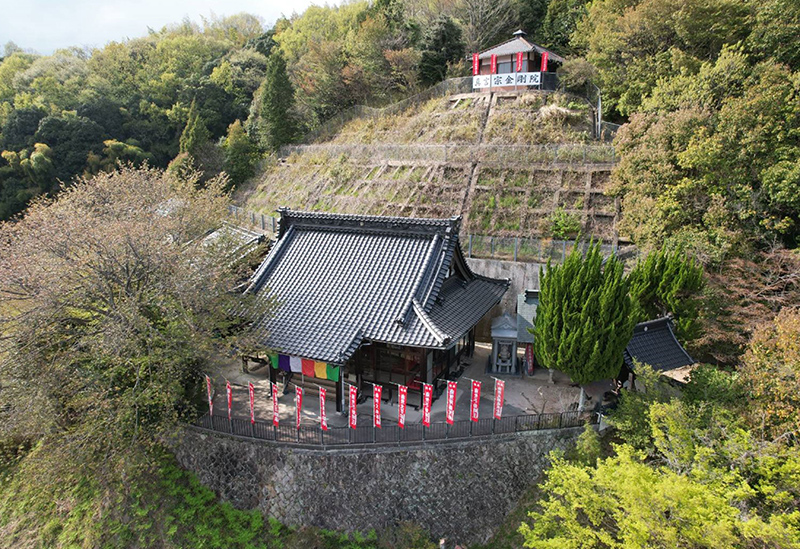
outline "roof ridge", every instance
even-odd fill
[[[409,298],[406,302],[397,319],[396,322],[404,325],[407,320],[408,313],[413,303],[417,299],[416,295],[422,284],[422,282],[427,276],[428,271],[439,241],[439,235],[435,234],[429,245],[422,266],[411,290]]]
[[[447,344],[452,338],[440,330],[434,323],[430,316],[426,313],[418,300],[415,297],[412,301],[412,306],[414,311],[424,326],[440,344]]]
[[[394,216],[387,216],[307,211],[297,210],[281,207],[277,211],[290,222],[298,220],[319,220],[351,222],[363,222],[376,223],[381,225],[400,224],[444,227],[444,228],[456,225],[460,225],[461,216],[452,216],[448,218],[425,218]]]
[[[500,43],[493,46],[485,49],[478,52],[479,56],[482,54],[504,45],[511,43],[517,40],[524,40],[527,44],[533,45],[522,37],[514,36],[512,38]]]
[[[260,289],[261,281],[266,277],[272,267],[276,262],[278,257],[281,253],[286,243],[289,239],[289,233],[294,231],[293,227],[290,227],[289,231],[280,238],[273,247],[265,260],[252,276],[250,284],[247,287],[244,292],[245,294],[251,291]]]

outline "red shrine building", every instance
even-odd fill
[[[508,91],[518,89],[533,89],[556,90],[558,82],[555,70],[566,60],[557,54],[527,40],[525,31],[519,30],[513,33],[513,38],[503,43],[472,55],[473,90],[479,91]]]

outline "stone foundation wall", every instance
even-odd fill
[[[401,521],[411,521],[425,528],[436,538],[443,537],[464,543],[484,542],[493,534],[527,488],[536,481],[547,464],[547,453],[556,448],[565,449],[573,444],[582,428],[522,433],[453,442],[430,443],[416,446],[323,450],[289,448],[187,429],[171,443],[181,465],[197,474],[202,482],[236,507],[246,509],[258,508],[267,516],[272,516],[289,525],[312,525],[335,530],[356,531],[380,530]]]

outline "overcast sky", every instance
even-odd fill
[[[266,27],[270,27],[281,14],[289,16],[294,12],[301,13],[311,3],[324,4],[324,0],[290,0],[286,1],[272,0],[9,0],[9,5],[5,6],[0,17],[0,55],[3,45],[10,41],[25,49],[31,49],[43,54],[50,54],[56,49],[71,46],[101,47],[108,42],[146,35],[149,27],[157,30],[167,24],[179,22],[188,16],[191,20],[199,22],[201,16],[209,17],[212,13],[218,16],[247,12],[261,17]]]

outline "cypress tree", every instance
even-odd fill
[[[696,320],[698,315],[699,299],[698,294],[704,285],[703,271],[701,266],[693,259],[680,252],[669,252],[662,249],[650,253],[644,261],[639,261],[629,275],[630,291],[634,306],[634,314],[638,322],[655,318],[670,313],[675,317],[678,335],[685,339],[691,339],[697,335]]]
[[[209,141],[210,134],[206,127],[204,120],[200,116],[194,99],[191,104],[186,125],[180,137],[179,146],[180,153],[187,153],[194,156],[201,147]]]
[[[234,123],[229,126],[228,133],[223,145],[224,157],[224,169],[230,177],[231,184],[235,186],[243,182],[248,178],[254,175],[255,171],[255,163],[258,159],[256,148],[246,133],[240,120],[237,119]]]
[[[539,362],[548,369],[555,369],[567,373],[573,381],[581,385],[616,376],[622,364],[623,351],[630,339],[636,319],[633,315],[628,283],[624,276],[622,263],[612,255],[603,266],[603,260],[598,243],[591,242],[584,257],[576,245],[562,265],[553,265],[548,261],[547,270],[540,270],[540,300],[534,325],[534,346]],[[583,408],[585,394],[582,386],[579,410]]]
[[[289,79],[286,69],[286,62],[278,52],[274,52],[269,58],[266,69],[265,81],[261,89],[261,115],[264,133],[264,140],[270,148],[277,149],[282,145],[292,142],[295,135],[295,125],[291,110],[294,105],[294,89]]]

